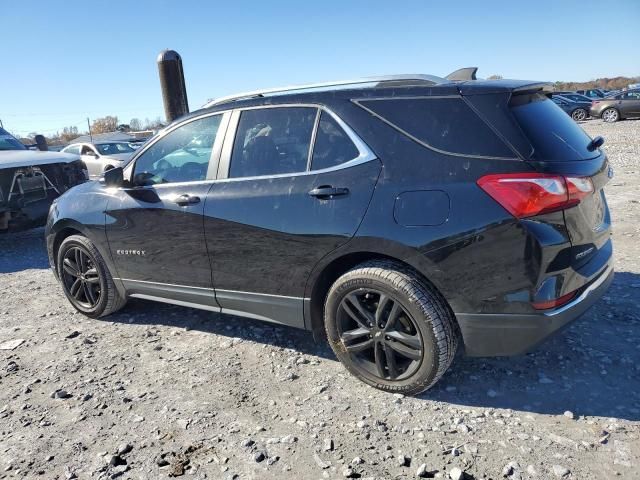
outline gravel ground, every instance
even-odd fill
[[[109,478],[154,479],[185,475],[191,478],[292,479],[355,478],[406,478],[579,479],[640,478],[640,194],[637,186],[640,167],[640,121],[625,121],[610,126],[593,120],[582,124],[590,135],[602,135],[616,174],[607,189],[613,216],[617,274],[608,294],[575,324],[531,354],[514,358],[479,359],[459,358],[438,385],[415,399],[382,393],[351,378],[325,345],[318,345],[304,332],[224,315],[134,300],[124,310],[104,320],[91,320],[73,311],[47,267],[42,229],[0,237],[0,367],[0,478]]]

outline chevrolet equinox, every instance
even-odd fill
[[[447,371],[459,347],[470,356],[503,356],[524,353],[583,313],[602,295],[613,279],[610,217],[603,189],[612,174],[599,136],[592,140],[550,98],[550,85],[516,80],[451,80],[428,75],[400,75],[260,91],[218,99],[174,122],[137,151],[127,164],[104,173],[104,179],[75,186],[51,205],[46,232],[48,253],[52,268],[72,306],[89,317],[104,317],[122,308],[128,298],[140,298],[242,316],[310,330],[316,339],[326,339],[342,364],[359,379],[382,390],[414,394],[429,388]]]

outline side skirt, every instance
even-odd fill
[[[115,279],[122,281],[128,297],[137,298],[227,314],[245,317],[298,328],[305,329],[304,318],[304,304],[308,303],[308,299],[277,295],[206,288],[127,279]]]

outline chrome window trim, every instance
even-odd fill
[[[220,161],[220,165],[216,182],[226,182],[263,179],[293,177],[326,173],[353,167],[377,159],[377,156],[349,125],[330,109],[322,104],[310,103],[282,103],[284,104],[251,106],[235,109],[227,134]],[[241,112],[248,110],[278,108],[295,108],[297,107],[316,108],[320,113],[325,112],[330,115],[343,130],[356,147],[360,155],[352,159],[335,166],[314,170],[310,169],[311,165],[307,163],[307,170],[298,172],[255,176],[228,178],[231,156]],[[319,116],[312,135],[313,143],[310,147],[311,152],[315,146],[315,133],[319,124]]]
[[[472,158],[494,160],[520,160],[517,156],[511,157],[488,156],[467,154],[447,151],[433,146],[419,139],[403,129],[362,104],[361,102],[367,102],[391,100],[443,99],[448,98],[460,99],[468,106],[463,97],[458,95],[443,95],[441,96],[403,96],[389,97],[361,98],[351,99],[352,102],[367,112],[401,133],[415,142],[428,149],[441,154],[465,158]],[[473,113],[496,135],[494,129],[472,108]],[[498,135],[498,139],[504,143],[504,140]],[[504,144],[509,148],[511,149],[510,145]]]

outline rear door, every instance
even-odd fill
[[[622,94],[622,98],[620,107],[625,116],[640,116],[640,90],[636,91],[629,91]]]
[[[217,300],[224,311],[233,312],[303,328],[303,309],[305,284],[312,269],[322,257],[346,242],[354,235],[365,214],[381,168],[380,162],[350,128],[330,112],[314,106],[275,106],[234,111],[221,157],[218,179],[211,188],[205,206],[205,234],[212,267]]]
[[[81,158],[87,167],[88,172],[91,178],[95,178],[100,177],[103,172],[102,165],[102,161],[97,153],[93,148],[93,147],[87,144],[82,144],[80,152]]]
[[[133,161],[127,173],[132,185],[111,192],[106,213],[106,229],[110,250],[119,275],[130,294],[144,298],[167,298],[187,304],[217,306],[211,279],[211,271],[204,234],[203,215],[205,200],[215,174],[225,129],[230,114],[215,114],[192,119],[176,127],[145,148]]]

